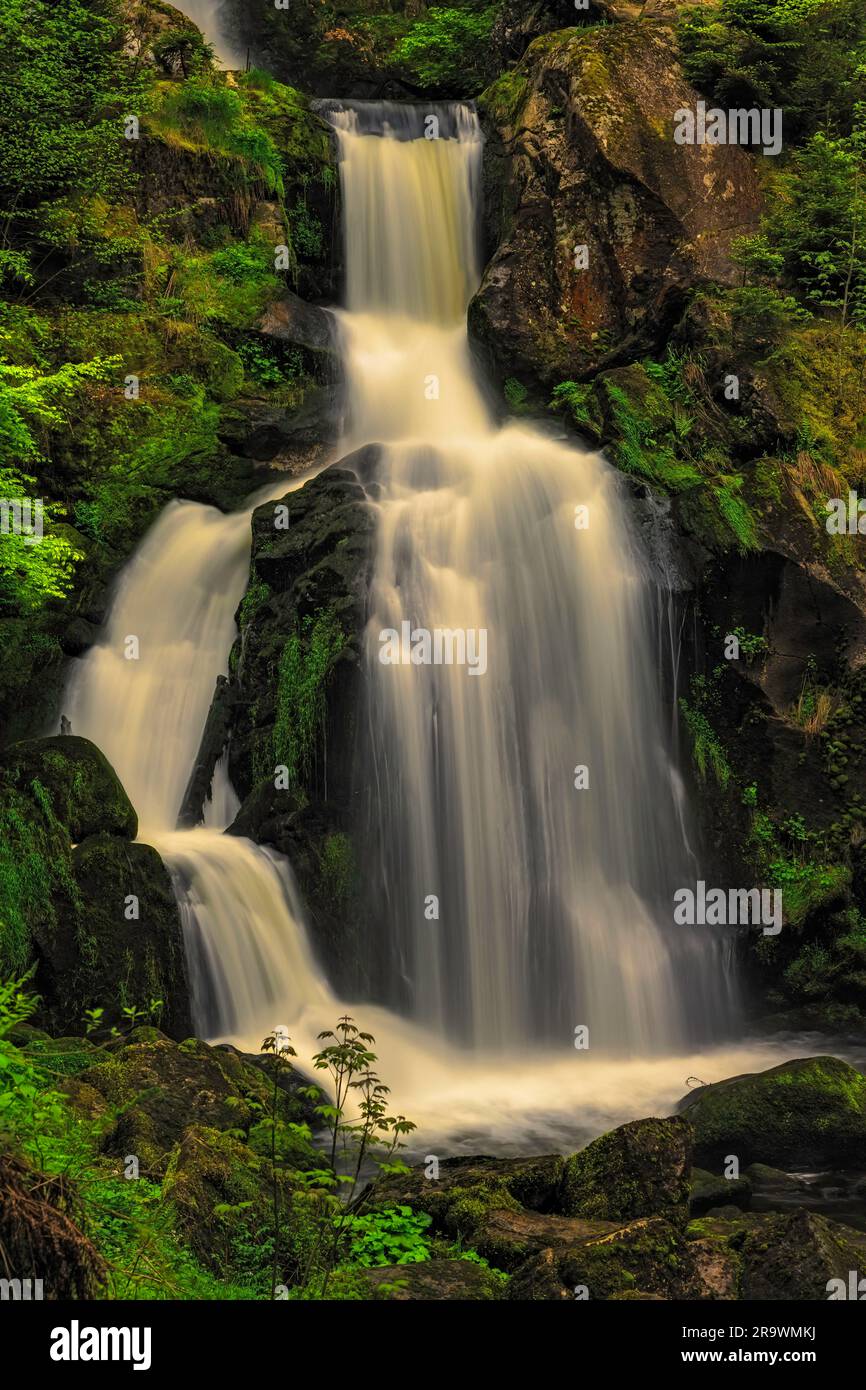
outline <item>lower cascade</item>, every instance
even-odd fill
[[[346,308],[336,312],[348,388],[342,455],[368,442],[379,444],[376,554],[366,639],[366,731],[360,758],[370,796],[358,832],[377,938],[368,942],[380,985],[377,1004],[338,1001],[308,941],[302,903],[287,859],[223,831],[237,805],[221,759],[202,829],[175,829],[216,679],[225,669],[247,573],[251,510],[227,515],[190,501],[170,504],[122,575],[105,640],[81,662],[66,698],[73,729],[99,743],[114,765],[140,815],[140,835],[159,849],[172,873],[181,910],[198,1031],[254,1049],[276,1025],[286,1025],[302,1059],[314,1050],[316,1033],[347,1007],[372,1028],[395,1089],[433,1129],[514,1128],[513,1110],[525,1111],[527,1128],[556,1135],[579,1087],[588,1129],[594,1115],[618,1117],[627,1089],[617,1090],[618,1056],[633,1057],[627,1104],[676,1094],[690,1054],[725,1036],[737,1009],[726,940],[710,928],[681,928],[673,922],[673,893],[697,874],[686,837],[681,784],[667,746],[669,720],[654,644],[654,585],[633,535],[619,479],[602,458],[518,424],[497,425],[488,410],[466,334],[465,312],[478,278],[476,234],[481,138],[476,118],[467,107],[441,108],[439,138],[426,138],[423,109],[324,104],[338,141],[347,242]],[[575,1072],[575,1037],[588,1029],[592,1062]],[[269,489],[276,498],[305,481],[296,478]]]

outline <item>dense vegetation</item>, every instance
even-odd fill
[[[173,28],[158,4],[135,9],[135,55],[123,48],[129,18],[113,0],[58,6],[9,0],[0,11],[0,65],[10,97],[0,116],[2,223],[0,227],[0,420],[0,496],[44,499],[46,539],[40,546],[7,537],[0,558],[0,710],[15,723],[18,695],[38,667],[50,702],[62,658],[62,632],[69,620],[68,595],[80,613],[99,618],[105,581],[165,501],[180,494],[232,506],[250,490],[249,466],[223,442],[244,432],[233,405],[267,398],[284,405],[298,405],[311,381],[311,363],[301,350],[266,341],[253,331],[262,309],[286,283],[314,291],[327,266],[322,224],[332,197],[333,177],[327,136],[298,93],[255,71],[231,80],[216,71],[198,32]],[[285,245],[285,268],[275,268],[277,246]],[[130,116],[138,121],[138,139],[127,139]]]

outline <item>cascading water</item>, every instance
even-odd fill
[[[206,1036],[254,1035],[261,1026],[267,1032],[284,1016],[296,1018],[307,1005],[330,1004],[332,995],[314,964],[306,939],[296,890],[288,863],[245,839],[220,834],[238,808],[223,759],[218,763],[201,830],[175,830],[182,797],[195,759],[217,676],[224,672],[235,632],[234,613],[245,588],[250,552],[250,510],[229,514],[190,501],[170,503],[124,572],[114,600],[105,640],[91,650],[72,678],[65,702],[74,732],[93,739],[109,757],[139,814],[140,835],[159,850],[172,872],[181,911],[197,1029]],[[279,496],[301,483],[286,481],[269,490]]]
[[[419,139],[425,120],[407,108],[333,109],[329,115],[338,131],[348,243],[348,307],[341,317],[351,421],[344,446],[382,440],[378,548],[368,636],[368,770],[373,794],[368,871],[381,930],[382,996],[412,1016],[335,998],[310,949],[290,866],[279,856],[221,831],[237,805],[221,759],[201,830],[176,831],[176,819],[217,676],[225,670],[248,565],[250,509],[228,516],[189,501],[168,506],[122,576],[104,640],[78,666],[64,703],[75,733],[91,737],[112,760],[140,814],[142,831],[170,864],[180,905],[199,1033],[254,1049],[277,1024],[287,1025],[302,1062],[317,1049],[316,1034],[348,1008],[371,1032],[397,1108],[419,1122],[424,1143],[478,1151],[565,1148],[627,1118],[669,1110],[694,1072],[709,1080],[780,1061],[771,1043],[713,1052],[698,1040],[724,1019],[728,979],[716,941],[672,930],[670,886],[696,877],[684,841],[681,791],[665,752],[647,620],[648,590],[612,471],[597,458],[520,427],[494,428],[476,383],[462,319],[476,279],[474,201],[481,150],[475,117],[465,107],[441,110],[439,140]],[[405,620],[416,626],[486,629],[489,641],[484,675],[459,666],[384,666],[378,633]],[[572,1048],[571,1030],[589,1023],[590,1051]],[[589,789],[572,788],[577,764],[589,767]],[[575,506],[589,507],[589,529],[574,529]],[[423,914],[428,895],[440,898],[438,922]],[[277,498],[302,479],[269,490]]]
[[[594,1047],[654,1053],[714,1034],[725,1024],[730,998],[719,940],[672,927],[672,890],[696,876],[682,834],[677,779],[666,750],[650,621],[650,594],[614,472],[600,458],[513,424],[501,429],[492,422],[475,377],[464,325],[468,300],[477,283],[475,198],[482,141],[476,118],[465,106],[432,114],[439,138],[424,138],[432,113],[354,106],[329,113],[338,133],[347,245],[347,311],[341,318],[351,415],[347,447],[381,441],[378,548],[368,634],[370,832],[377,849],[368,882],[384,948],[386,997],[437,1030],[482,1047],[567,1037],[577,1024],[587,1024]],[[383,636],[409,628],[486,634],[486,671],[456,664],[384,664]],[[575,788],[576,767],[587,768],[588,787]]]

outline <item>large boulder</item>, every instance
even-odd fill
[[[629,1123],[599,1137],[565,1162],[560,1188],[557,1209],[568,1215],[607,1221],[626,1222],[642,1217],[659,1215],[683,1225],[688,1218],[692,1134],[689,1124],[680,1118],[642,1120]]]
[[[143,1171],[154,1177],[164,1172],[172,1152],[189,1125],[201,1125],[214,1132],[230,1131],[250,1142],[251,1152],[257,1151],[257,1128],[273,1107],[273,1083],[263,1069],[231,1048],[213,1047],[193,1037],[178,1044],[154,1028],[136,1029],[129,1041],[101,1062],[79,1073],[70,1089],[74,1100],[90,1103],[90,1092],[96,1092],[115,1113],[114,1123],[104,1138],[106,1152],[120,1156],[136,1154]],[[276,1107],[279,1125],[304,1123],[310,1106],[292,1092],[278,1086]],[[320,1165],[311,1149],[304,1154],[312,1168]],[[82,1098],[80,1088],[88,1088]]]
[[[34,936],[40,959],[38,980],[44,1008],[53,1028],[70,1029],[80,1026],[86,1010],[102,1007],[104,1024],[120,1023],[123,1007],[132,1006],[155,1013],[168,1033],[183,1038],[191,1032],[190,1000],[179,915],[170,877],[156,849],[103,833],[90,836],[72,850],[71,865],[75,919],[36,925]]]
[[[72,735],[25,740],[7,747],[0,754],[0,777],[4,786],[46,797],[54,817],[64,825],[73,844],[101,831],[133,840],[137,833],[137,816],[119,778],[102,752],[88,739]],[[35,783],[42,791],[34,790]]]
[[[538,1250],[518,1266],[509,1284],[509,1298],[523,1300],[609,1299],[637,1293],[675,1299],[736,1297],[736,1258],[726,1252],[717,1252],[711,1262],[702,1246],[686,1240],[681,1229],[656,1216],[592,1231],[592,1224],[576,1220],[562,1223],[575,1227],[575,1239]]]
[[[743,150],[731,145],[675,145],[674,116],[679,108],[694,107],[699,97],[681,73],[669,30],[645,23],[618,23],[587,29],[565,29],[534,40],[515,69],[505,73],[479,98],[488,136],[485,165],[487,235],[492,255],[469,313],[470,328],[498,379],[514,378],[531,389],[587,375],[618,355],[634,355],[659,340],[679,315],[687,295],[704,281],[733,283],[736,272],[730,256],[732,239],[755,228],[760,206],[756,165]],[[588,247],[588,267],[577,268],[575,251],[576,246]]]
[[[71,735],[29,740],[9,746],[0,754],[0,969],[12,975],[36,966],[35,984],[40,996],[40,1019],[54,1031],[76,1030],[87,1010],[102,1008],[104,1024],[121,1023],[123,1007],[148,1008],[158,999],[165,1028],[182,1037],[191,1029],[180,917],[167,872],[156,850],[134,841],[138,818],[118,777],[101,751],[87,739]]]
[[[866,1078],[843,1060],[827,1056],[794,1060],[759,1073],[742,1075],[698,1089],[681,1102],[681,1111],[693,1128],[696,1160],[706,1167],[720,1166],[730,1154],[738,1158],[741,1170],[756,1162],[779,1168],[813,1170],[824,1167],[861,1165],[866,1148]]]
[[[686,1232],[690,1248],[704,1252],[699,1258],[704,1264],[733,1261],[736,1272],[736,1298],[752,1301],[827,1300],[833,1290],[830,1281],[841,1279],[847,1292],[851,1272],[863,1268],[866,1237],[863,1232],[829,1219],[817,1213],[803,1210],[783,1213],[734,1213],[732,1209],[723,1215],[706,1216],[692,1222]]]

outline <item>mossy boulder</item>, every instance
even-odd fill
[[[637,1291],[667,1298],[682,1298],[707,1296],[698,1284],[693,1254],[680,1229],[659,1217],[650,1217],[587,1234],[570,1246],[548,1248],[526,1260],[513,1275],[509,1287],[509,1298],[525,1300],[574,1300],[577,1291],[592,1300],[607,1299],[630,1292]]]
[[[102,1008],[104,1023],[120,1023],[124,1006],[144,1008],[161,999],[161,1016],[168,1031],[184,1037],[191,1029],[180,917],[168,874],[156,850],[134,841],[138,818],[118,777],[101,751],[87,739],[71,735],[30,740],[9,746],[0,757],[0,966],[8,973],[20,973],[36,964],[35,984],[41,998],[39,1018],[54,1032],[79,1028],[86,1009]]]
[[[202,1124],[189,1124],[172,1154],[163,1182],[163,1193],[172,1206],[178,1231],[204,1265],[224,1277],[262,1279],[261,1296],[270,1295],[266,1274],[262,1276],[261,1244],[274,1236],[274,1181],[283,1218],[280,1224],[280,1243],[275,1256],[279,1275],[294,1274],[289,1222],[285,1215],[292,1207],[294,1188],[289,1177],[278,1170],[274,1179],[270,1165],[236,1136]]]
[[[689,1124],[680,1118],[642,1120],[629,1123],[601,1136],[565,1162],[556,1209],[567,1215],[607,1221],[627,1222],[639,1217],[661,1215],[673,1222],[683,1224],[688,1220],[689,1181],[692,1137]]]
[[[702,1088],[686,1098],[681,1110],[693,1128],[696,1158],[703,1166],[720,1167],[728,1155],[736,1155],[742,1169],[755,1162],[786,1169],[810,1169],[861,1164],[866,1147],[866,1078],[843,1060],[829,1056],[794,1060],[760,1073],[743,1075]]]
[[[488,1207],[478,1212],[470,1234],[455,1229],[454,1234],[462,1239],[470,1239],[472,1246],[495,1267],[510,1273],[521,1268],[526,1261],[539,1255],[546,1250],[563,1251],[570,1250],[593,1238],[611,1235],[620,1228],[617,1223],[565,1217],[525,1210],[513,1204],[508,1207]],[[452,1223],[460,1211],[460,1201],[449,1211],[447,1220]]]
[[[3,786],[32,792],[34,781],[43,787],[54,816],[66,829],[73,844],[102,831],[131,840],[136,837],[138,825],[136,813],[117,775],[100,749],[88,739],[72,735],[27,740],[9,746],[0,753],[0,776]]]
[[[233,1131],[245,1139],[271,1116],[272,1084],[265,1072],[232,1049],[211,1046],[193,1037],[177,1044],[155,1029],[140,1029],[107,1060],[78,1075],[78,1082],[95,1090],[117,1111],[115,1122],[105,1139],[106,1152],[122,1156],[136,1154],[144,1172],[157,1175],[165,1171],[170,1153],[188,1125],[201,1124],[213,1132]],[[304,1122],[307,1112],[304,1106],[290,1094],[278,1088],[277,1115],[280,1126]],[[309,1167],[320,1166],[318,1158],[295,1137],[294,1162],[309,1158]],[[255,1154],[261,1144],[255,1139],[249,1151]]]
[[[407,1173],[380,1178],[367,1190],[366,1205],[378,1208],[404,1204],[431,1215],[433,1230],[473,1245],[491,1213],[511,1212],[516,1218],[534,1213],[550,1212],[556,1203],[564,1161],[558,1154],[536,1158],[500,1159],[484,1156],[444,1159],[438,1165],[438,1177],[427,1177],[427,1165],[416,1166]],[[497,1239],[491,1226],[489,1234],[491,1250]],[[519,1233],[513,1239],[519,1243],[522,1238]],[[512,1238],[503,1237],[502,1245]]]
[[[68,930],[39,939],[42,958],[40,979],[52,1019],[71,1025],[79,1023],[85,1009],[102,1006],[104,1023],[120,1023],[124,1006],[148,1010],[160,1000],[154,1011],[168,1035],[183,1038],[191,1032],[191,1011],[180,918],[170,876],[158,852],[148,844],[126,842],[106,834],[89,836],[72,851],[72,868],[79,894],[79,923],[73,940]]]
[[[393,1301],[492,1301],[505,1297],[506,1283],[500,1276],[474,1261],[435,1259],[412,1264],[377,1267],[362,1271],[360,1276],[367,1299]]]
[[[847,1289],[850,1270],[862,1270],[866,1253],[866,1236],[813,1212],[801,1211],[787,1214],[771,1214],[762,1218],[743,1238],[739,1251],[742,1264],[741,1297],[746,1300],[767,1301],[825,1300],[829,1297],[828,1282],[834,1279],[842,1279]]]

